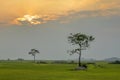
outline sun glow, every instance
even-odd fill
[[[21,18],[17,18],[16,21],[21,22],[26,22],[30,24],[41,24],[40,20],[39,22],[40,16],[36,15],[33,16],[29,15],[25,15]]]

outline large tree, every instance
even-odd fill
[[[35,61],[36,54],[41,53],[39,51],[35,49],[31,49],[31,50],[28,54],[32,55],[34,58],[34,63]]]
[[[85,34],[79,33],[73,34],[71,33],[69,37],[68,35],[68,40],[71,44],[72,42],[72,45],[77,45],[78,48],[74,49],[71,51],[69,52],[72,54],[77,53],[79,56],[79,63],[78,61],[79,65],[78,65],[80,68],[81,64],[81,52],[82,50],[86,50],[87,47],[89,47],[89,43],[95,39],[93,36],[90,36]]]

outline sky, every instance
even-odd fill
[[[67,53],[67,50],[70,50],[74,48],[68,41],[68,36],[72,33],[76,33],[80,32],[85,34],[94,36],[95,40],[94,41],[90,43],[90,47],[86,50],[82,51],[82,57],[87,58],[92,58],[100,60],[103,59],[111,57],[120,57],[120,4],[119,6],[120,2],[119,0],[9,0],[0,0],[1,5],[0,6],[0,59],[9,59],[7,58],[14,59],[22,58],[25,59],[33,59],[32,55],[28,55],[28,52],[32,49],[36,49],[40,51],[40,54],[37,54],[36,58],[39,60],[66,60],[77,59],[79,55],[75,54],[71,56]]]

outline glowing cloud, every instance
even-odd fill
[[[40,17],[36,15],[33,16],[29,15],[23,15],[25,16],[21,18],[17,18],[16,21],[21,22],[28,22],[30,24],[39,24],[42,23],[37,20],[40,18]]]
[[[81,17],[98,16],[105,16],[120,15],[120,0],[10,0],[6,1],[4,0],[0,0],[1,5],[0,6],[0,12],[1,10],[0,17],[0,23],[17,24],[34,24],[32,25],[47,23],[49,21],[57,20],[61,18],[59,17],[70,17],[72,15],[79,15],[81,19]]]
[[[43,16],[37,15],[24,15],[23,17],[17,18],[14,20],[14,23],[17,24],[31,24],[36,25],[46,23],[48,21],[55,20],[59,18],[57,15],[50,15],[52,16],[46,15],[41,15]]]

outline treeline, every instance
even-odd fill
[[[35,63],[40,64],[77,64],[77,62],[76,61],[72,61],[60,60],[49,60],[47,61],[38,61]]]
[[[118,60],[117,60],[113,62],[110,62],[110,64],[120,64],[120,61]]]

